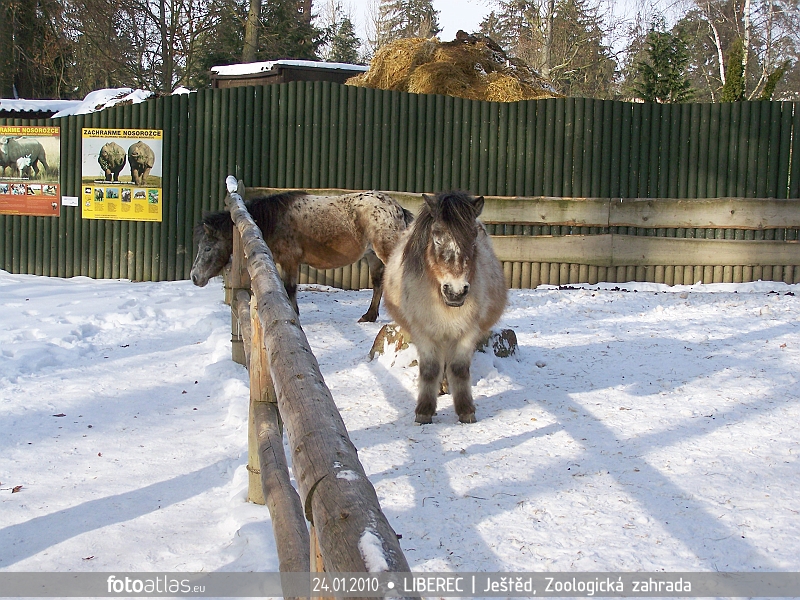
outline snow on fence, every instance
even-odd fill
[[[303,331],[290,304],[270,251],[244,205],[244,184],[230,176],[229,191],[225,201],[234,221],[234,256],[228,277],[231,290],[232,328],[241,334],[241,342],[233,345],[234,359],[248,366],[250,377],[249,453],[248,468],[250,473],[249,500],[268,504],[282,572],[368,572],[378,570],[406,573],[410,570],[395,533],[381,510],[375,490],[365,473]],[[298,491],[291,484],[283,447],[282,424],[286,426]],[[305,522],[310,522],[310,536]],[[369,552],[364,551],[366,539]]]
[[[482,218],[492,236],[495,251],[503,264],[508,286],[514,288],[534,288],[541,284],[563,285],[577,283],[644,281],[669,284],[732,283],[766,280],[800,284],[800,199],[751,198],[657,199],[518,197],[487,196]],[[369,288],[368,266],[363,260],[347,267],[322,271],[302,265],[299,283],[314,283],[349,289]],[[386,192],[415,214],[422,201],[420,193]],[[248,196],[279,191],[279,188],[248,188]],[[321,194],[347,193],[352,190],[323,189],[308,191]]]

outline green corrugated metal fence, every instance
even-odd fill
[[[279,85],[208,90],[54,120],[1,120],[0,124],[61,125],[61,182],[63,195],[80,196],[81,127],[134,127],[163,129],[163,223],[81,220],[80,208],[61,207],[61,218],[0,216],[0,268],[16,273],[144,280],[174,280],[188,277],[192,258],[191,228],[204,211],[222,208],[225,175],[234,174],[249,186],[270,187],[376,189],[416,192],[458,188],[485,195],[701,198],[724,196],[798,198],[800,187],[800,111],[793,102],[760,102],[658,105],[575,98],[538,100],[506,104],[342,86],[327,82],[299,82]]]

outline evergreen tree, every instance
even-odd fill
[[[374,51],[387,43],[400,39],[421,37],[428,38],[436,35],[441,31],[438,21],[438,12],[433,7],[432,0],[381,0],[379,7],[379,16],[376,26],[376,35],[377,39],[373,41]]]
[[[691,99],[693,94],[686,72],[689,59],[686,43],[681,35],[665,31],[664,21],[660,20],[651,27],[647,35],[645,52],[646,58],[638,63],[638,78],[634,88],[637,96],[646,102],[670,103],[685,102]]]
[[[538,0],[496,0],[497,11],[493,11],[481,22],[481,32],[490,37],[502,46],[508,55],[522,60],[548,78],[555,87],[567,95],[605,98],[612,97],[616,64],[603,40],[606,36],[600,11],[600,5],[589,0],[560,0],[552,4]]]
[[[71,66],[73,43],[66,35],[62,3],[57,0],[0,0],[0,33],[4,42],[0,54],[0,91],[4,97],[14,97],[14,91],[20,98],[58,98],[69,91],[65,77],[66,71]]]
[[[324,32],[312,24],[305,13],[300,12],[298,0],[271,0],[262,7],[260,18],[261,30],[259,36],[259,49],[257,55],[259,60],[290,59],[300,59],[313,60],[318,58],[317,51],[324,41]]]
[[[359,64],[359,51],[361,43],[356,34],[354,25],[347,15],[335,26],[335,31],[330,43],[330,49],[326,60],[329,62],[335,62]]]
[[[765,84],[759,99],[762,100],[771,100],[776,88],[786,72],[791,66],[791,62],[787,60],[782,65],[777,68],[768,76]]]
[[[555,5],[550,65],[550,78],[566,96],[605,98],[612,98],[616,67],[616,63],[612,57],[610,49],[603,41],[605,36],[597,10],[599,6],[590,6],[588,0],[561,0]]]
[[[724,86],[723,84],[720,100],[723,102],[732,102],[744,100],[745,87],[743,61],[744,51],[743,40],[738,36],[732,44],[727,60],[726,79]]]

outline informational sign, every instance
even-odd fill
[[[60,160],[60,128],[51,126],[28,126],[0,125],[0,214],[40,216],[60,216],[60,189],[59,182]]]
[[[82,133],[82,186],[81,195],[82,217],[86,219],[100,219],[162,222],[162,130],[138,129],[107,129],[83,128]]]

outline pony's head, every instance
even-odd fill
[[[199,287],[205,286],[211,278],[217,276],[229,261],[233,250],[233,223],[230,213],[223,211],[206,215],[194,228],[194,238],[197,248],[197,253],[190,274],[192,282]]]
[[[481,225],[476,221],[484,206],[484,196],[476,198],[465,192],[451,191],[441,193],[434,197],[422,194],[425,201],[415,223],[410,243],[406,247],[404,256],[408,269],[418,274],[426,273],[438,286],[442,299],[448,306],[457,307],[463,305],[469,292],[475,264],[476,239]]]

